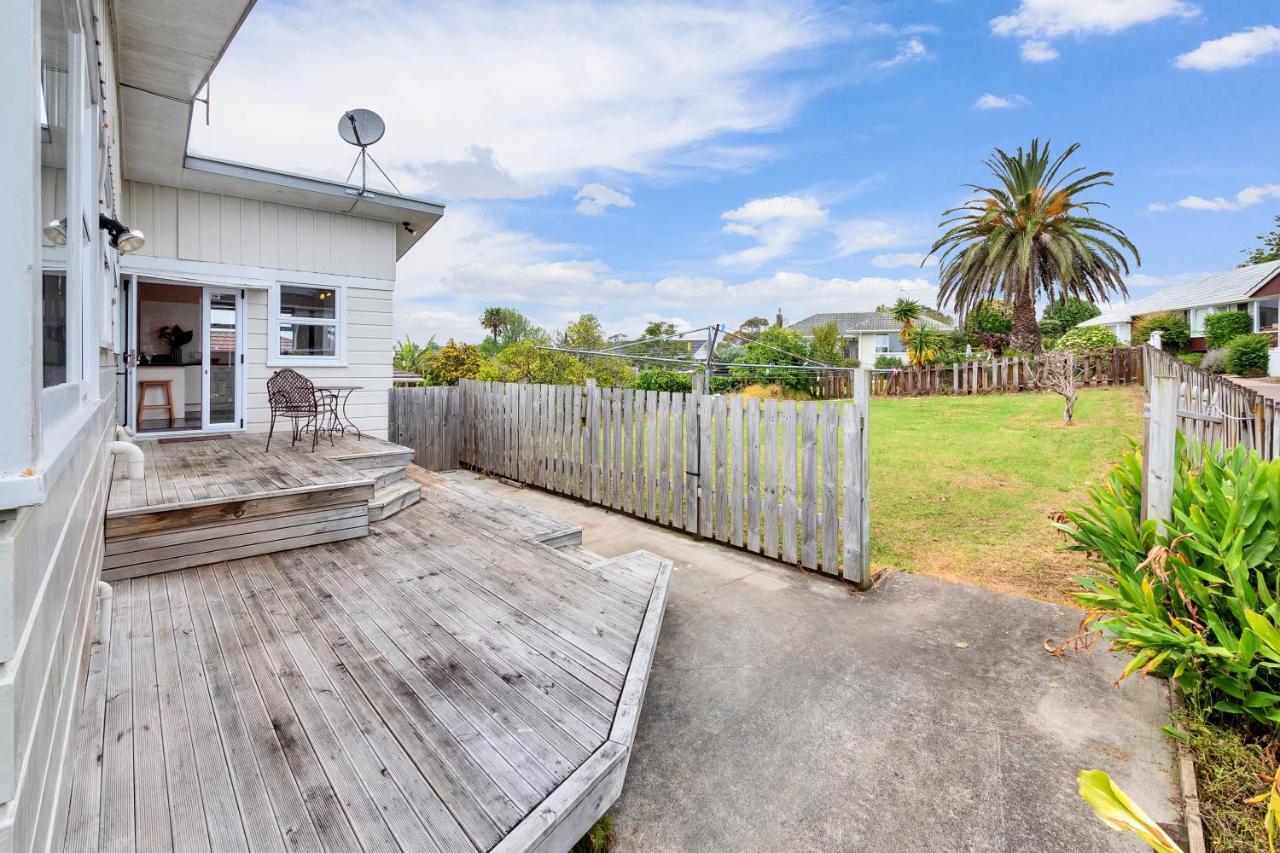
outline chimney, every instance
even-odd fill
[[[782,328],[784,324],[784,320],[782,310],[780,306],[776,315],[776,327]]]

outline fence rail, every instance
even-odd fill
[[[869,482],[866,378],[854,402],[800,402],[608,388],[462,381],[456,390],[460,461],[467,466],[569,496],[863,585],[870,582]],[[411,411],[402,398],[394,412]],[[436,406],[433,417],[450,410]],[[407,395],[423,389],[403,389]]]
[[[872,393],[883,396],[964,395],[990,393],[1013,393],[1035,390],[1036,359],[1025,357],[1008,357],[967,361],[963,363],[911,366],[875,372],[872,381]],[[1140,348],[1117,348],[1091,352],[1076,356],[1076,385],[1089,387],[1138,383],[1142,381],[1142,361]]]
[[[1277,415],[1279,403],[1235,382],[1181,361],[1166,353],[1148,345],[1141,348],[1149,397],[1155,376],[1172,376],[1178,379],[1177,404],[1178,430],[1187,436],[1209,445],[1220,443],[1227,448],[1240,445],[1259,452],[1264,459],[1280,458],[1280,426]]]

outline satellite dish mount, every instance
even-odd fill
[[[356,168],[360,166],[361,176],[361,184],[358,196],[373,196],[367,189],[367,167],[370,162],[398,194],[402,194],[392,180],[370,154],[368,148],[380,140],[385,132],[385,124],[379,115],[369,109],[352,109],[343,114],[338,123],[338,133],[344,141],[359,148],[359,152],[346,179],[349,184]]]

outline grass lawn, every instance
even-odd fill
[[[1143,393],[1141,387],[1082,389],[1071,426],[1061,424],[1062,397],[1033,393],[964,397],[874,398],[871,415],[871,483],[873,567],[914,571],[1060,603],[1071,603],[1072,578],[1088,571],[1082,556],[1061,552],[1062,536],[1047,519],[1049,512],[1070,506],[1084,497],[1084,485],[1105,473],[1132,441],[1141,441]]]

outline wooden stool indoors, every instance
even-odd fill
[[[176,419],[172,390],[172,380],[143,380],[139,379],[137,384],[138,390],[138,401],[136,417],[136,423],[139,429],[142,427],[144,411],[155,409],[167,409],[170,429],[174,426]],[[153,388],[160,389],[164,394],[164,403],[147,403],[147,391]]]

